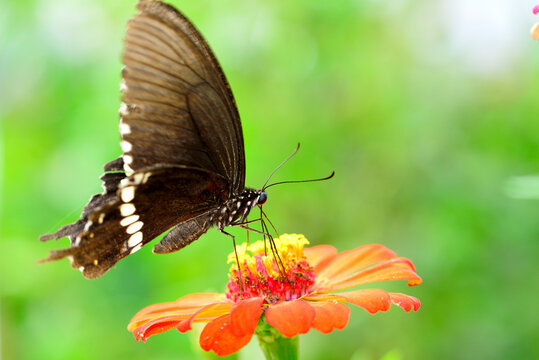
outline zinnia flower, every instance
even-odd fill
[[[537,23],[532,27],[531,31],[531,35],[535,40],[539,40],[539,23]],[[533,12],[534,14],[538,14],[539,12],[539,4],[533,8]]]
[[[348,324],[350,309],[343,303],[349,303],[363,308],[373,314],[379,311],[387,311],[393,303],[407,312],[418,310],[420,303],[417,298],[400,293],[393,293],[380,289],[362,289],[335,293],[356,286],[382,281],[407,280],[409,286],[418,285],[422,282],[410,260],[397,256],[394,252],[379,244],[366,245],[339,253],[333,246],[325,245],[303,248],[309,243],[303,235],[290,234],[274,239],[275,249],[267,251],[264,241],[258,241],[250,245],[242,244],[236,248],[241,270],[239,272],[234,251],[227,259],[231,265],[226,293],[199,293],[187,295],[173,302],[156,304],[144,308],[135,315],[128,326],[128,330],[133,332],[136,339],[146,341],[148,337],[175,328],[182,332],[190,331],[192,322],[207,322],[200,336],[200,346],[207,351],[212,350],[219,355],[227,355],[235,352],[248,344],[256,330],[260,340],[260,332],[275,329],[287,339],[306,333],[312,328],[326,334],[335,329],[342,329]]]

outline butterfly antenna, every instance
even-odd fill
[[[264,184],[263,189],[263,191],[266,187],[266,185],[274,174],[278,170],[291,158],[297,153],[300,147],[300,143],[298,143],[297,148],[281,163],[270,175]]]
[[[322,178],[315,179],[301,180],[284,181],[275,183],[269,185],[264,187],[262,190],[264,190],[272,186],[281,184],[292,183],[301,183],[314,182],[328,180],[335,176],[335,171],[332,171],[332,172],[329,176]]]

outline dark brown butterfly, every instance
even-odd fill
[[[245,189],[245,160],[243,138],[240,119],[230,87],[211,49],[196,28],[175,8],[159,1],[142,0],[137,4],[138,14],[128,22],[122,73],[122,105],[119,111],[123,156],[104,165],[105,173],[102,177],[104,192],[93,196],[84,208],[78,222],[61,227],[56,233],[41,236],[41,241],[69,236],[71,247],[52,251],[45,262],[68,257],[73,267],[79,269],[86,278],[99,278],[122,258],[138,250],[144,245],[168,229],[173,228],[154,248],[154,253],[167,253],[179,250],[197,239],[214,225],[223,233],[225,226],[244,224],[251,209],[264,203],[267,197],[265,190]]]

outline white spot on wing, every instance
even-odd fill
[[[129,179],[128,177],[121,179],[119,186],[120,184],[119,188],[124,187],[130,184]]]
[[[142,180],[142,183],[146,183],[149,178],[152,174],[151,172],[147,172],[143,174],[145,175],[144,176]]]
[[[126,232],[128,234],[133,234],[138,231],[143,227],[143,223],[142,221],[138,221],[132,224],[127,227]]]
[[[130,237],[127,243],[127,244],[129,248],[134,247],[138,245],[142,242],[143,238],[143,235],[141,231],[137,232]]]
[[[122,102],[121,106],[119,110],[119,112],[121,116],[125,116],[129,114],[129,110],[127,105],[126,104]]]
[[[145,173],[137,173],[133,176],[135,184],[139,184],[144,181]]]
[[[120,86],[120,90],[124,93],[126,92],[128,88],[126,82],[125,84],[125,80],[122,79]]]
[[[142,243],[139,243],[138,245],[131,249],[130,254],[132,254],[136,252],[141,249],[142,245]]]
[[[121,147],[123,152],[126,153],[131,151],[132,149],[132,144],[129,142],[124,140],[120,142]]]
[[[131,133],[131,129],[129,125],[124,123],[125,122],[120,121],[119,128],[120,134],[124,135],[129,134]]]
[[[126,217],[121,220],[120,223],[121,226],[125,227],[133,223],[139,219],[141,217],[138,215],[133,215]]]
[[[127,203],[134,199],[135,189],[135,187],[133,186],[127,186],[129,187],[122,188],[121,191],[121,198],[123,202]]]
[[[127,204],[123,204],[119,207],[121,214],[123,217],[131,215],[136,211],[136,209],[134,205],[130,203],[125,203]]]
[[[129,155],[124,155],[123,157],[124,163],[129,165],[130,164],[133,162],[133,157]]]
[[[81,272],[83,272],[85,269],[85,267],[83,266],[81,266],[77,269]]]
[[[94,223],[91,221],[87,221],[87,222],[84,227],[84,231],[88,231],[92,225]]]
[[[134,171],[130,166],[124,163],[123,167],[126,173],[126,175],[129,175],[133,173]]]

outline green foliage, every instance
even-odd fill
[[[508,196],[507,185],[515,177],[539,174],[538,43],[528,38],[527,4],[468,5],[477,13],[476,23],[442,1],[387,2],[365,1],[172,1],[197,25],[214,49],[230,81],[243,121],[248,169],[247,184],[256,188],[301,141],[301,152],[276,175],[276,180],[314,178],[336,171],[336,177],[328,182],[270,188],[267,211],[280,231],[304,233],[312,244],[330,243],[343,250],[378,241],[413,261],[425,283],[409,290],[403,284],[392,289],[420,297],[423,306],[415,315],[396,309],[375,316],[354,308],[348,328],[325,335],[312,331],[300,339],[300,354],[305,360],[334,358],[469,359],[539,358],[537,335],[538,311],[532,300],[538,298],[539,201]],[[149,246],[122,261],[99,280],[87,281],[65,261],[37,266],[36,262],[52,249],[67,246],[67,240],[40,244],[38,236],[76,219],[90,195],[100,191],[101,165],[119,155],[118,115],[122,41],[127,19],[134,14],[134,1],[74,0],[0,2],[0,185],[0,341],[2,359],[177,359],[203,357],[193,346],[197,339],[172,331],[152,338],[146,343],[137,343],[125,328],[132,315],[150,303],[169,301],[192,292],[224,290],[227,269],[226,256],[233,248],[228,238],[214,231],[180,252],[164,256],[153,255]],[[495,10],[503,15],[499,23],[486,21]],[[261,356],[250,344],[246,352]]]

